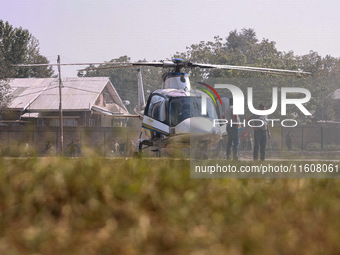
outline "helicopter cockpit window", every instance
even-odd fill
[[[216,110],[212,101],[213,100],[207,99],[207,115],[202,115],[201,112],[201,98],[199,97],[180,97],[178,98],[173,98],[170,103],[169,108],[169,118],[170,126],[175,126],[184,120],[188,118],[195,117],[207,117],[213,119],[217,119],[217,117]]]
[[[151,117],[152,118],[161,122],[163,122],[166,120],[165,105],[165,100],[163,97],[156,95],[154,95],[151,99],[147,114],[147,116]]]

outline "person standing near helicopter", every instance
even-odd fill
[[[270,129],[268,123],[267,115],[252,115],[248,120],[249,122],[249,119],[256,119],[259,121],[254,122],[254,144],[253,157],[254,161],[258,160],[258,155],[260,151],[260,158],[263,162],[265,160],[265,156],[266,146],[267,140],[271,138],[271,134]],[[260,102],[259,109],[261,110],[265,110],[266,108],[264,104]]]
[[[229,98],[229,108],[226,109],[225,114],[225,119],[228,121],[227,126],[228,139],[227,144],[226,150],[227,160],[229,160],[231,156],[231,148],[233,148],[233,160],[238,160],[239,139],[238,123],[240,122],[239,116],[234,114],[233,113],[233,97]]]

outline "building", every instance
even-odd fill
[[[127,115],[128,111],[108,77],[79,77],[77,78],[64,78],[62,81],[62,100],[63,122],[63,126],[84,127],[94,126],[101,127],[107,127],[124,125],[126,122],[126,118],[115,118],[112,116],[123,115]],[[7,123],[28,124],[39,126],[59,126],[59,87],[58,78],[20,78],[9,80],[12,96],[12,100],[8,108]]]

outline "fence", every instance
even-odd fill
[[[123,127],[101,128],[96,127],[88,128],[64,127],[64,149],[65,155],[70,155],[73,150],[77,150],[77,154],[83,148],[90,148],[100,155],[105,156],[115,155],[124,156],[130,156],[136,148],[136,144],[139,134],[139,127]],[[0,144],[1,154],[7,156],[14,156],[31,153],[39,155],[57,155],[60,149],[60,137],[59,128],[55,127],[40,127],[28,126],[26,127],[19,126],[15,127],[0,127]],[[280,151],[287,150],[286,136],[290,132],[292,136],[292,150],[323,150],[340,151],[340,125],[333,126],[303,126],[291,128],[287,128],[279,127],[271,129],[272,137],[267,144],[268,150]],[[246,128],[240,132],[246,132],[248,135],[253,133],[252,129]],[[76,146],[72,145],[72,139]]]
[[[96,127],[90,128],[86,128],[64,127],[63,137],[64,143],[63,147],[65,156],[73,154],[80,154],[82,149],[91,149],[100,155],[105,156],[114,155],[129,156],[138,138],[139,132],[137,128],[118,127],[106,128],[100,128]],[[59,128],[52,127],[29,127],[0,127],[0,142],[1,154],[7,156],[19,156],[25,154],[48,155],[57,155],[60,150],[60,133]]]
[[[292,150],[340,150],[340,126],[336,126],[332,127],[328,126],[327,127],[319,126],[299,126],[301,127],[287,128],[273,128],[271,132],[272,132],[272,139],[267,143],[271,149],[282,150],[288,149],[287,139],[287,135],[291,134],[291,144]]]

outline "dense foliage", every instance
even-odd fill
[[[9,90],[10,89],[6,80],[8,78],[20,78],[37,77],[35,78],[50,77],[53,75],[53,71],[51,67],[35,67],[29,68],[15,67],[12,65],[19,64],[48,63],[48,60],[39,53],[39,41],[25,29],[21,28],[15,28],[7,22],[0,20],[0,120],[4,110],[10,101]]]
[[[45,77],[51,77],[53,73],[52,67],[43,67],[21,68],[11,66],[17,64],[32,64],[36,63],[43,64],[48,63],[47,57],[42,56],[39,51],[39,43],[37,39],[27,30],[20,27],[19,28],[15,28],[7,22],[0,20],[0,79],[9,78],[23,78],[34,77],[38,78]]]

